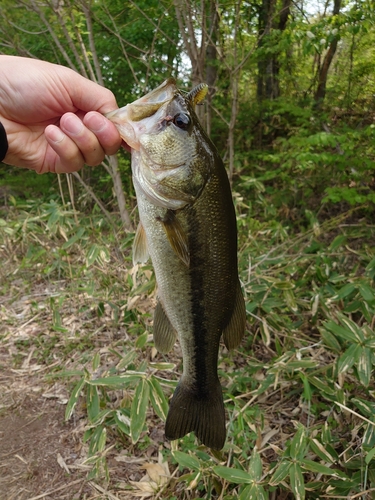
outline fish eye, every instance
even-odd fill
[[[180,113],[174,116],[173,122],[177,127],[183,130],[187,130],[188,127],[190,123],[190,119],[189,116],[183,113]]]

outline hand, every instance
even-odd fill
[[[74,71],[65,67],[33,59],[0,55],[0,119],[6,130],[9,148],[3,163],[32,169],[39,173],[51,172],[66,173],[77,171],[85,164],[92,166],[100,164],[105,155],[115,154],[122,141],[115,126],[101,114],[114,110],[118,107],[114,96],[111,91],[81,76]]]

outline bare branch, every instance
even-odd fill
[[[90,6],[83,0],[82,4],[84,15],[85,15],[88,32],[89,45],[93,60],[95,71],[96,76],[95,81],[97,81],[100,85],[104,86],[104,82],[103,78],[100,64],[95,45],[93,29]],[[90,67],[91,69],[91,64]]]
[[[112,218],[111,215],[106,209],[103,204],[95,194],[94,192],[89,185],[87,185],[79,174],[78,172],[73,172],[74,177],[78,180],[85,190],[91,197],[100,208],[110,224],[113,228],[115,226]]]
[[[56,34],[53,28],[46,18],[42,10],[40,9],[35,0],[30,0],[30,4],[31,4],[33,9],[39,16],[48,30],[54,42],[59,49],[65,61],[70,68],[76,71],[76,67],[61,43]]]
[[[130,0],[130,2],[156,29],[156,30],[160,32],[163,36],[167,40],[174,45],[175,45],[175,41],[169,37],[169,35],[164,32],[164,31],[160,29],[160,22],[161,18],[157,24],[140,8],[134,1]]]
[[[47,3],[53,11],[58,20],[59,24],[62,29],[67,43],[70,49],[74,55],[81,74],[87,78],[87,73],[82,62],[75,45],[73,40],[67,27],[65,20],[65,13],[62,13],[62,4],[57,3],[52,1],[47,2]]]

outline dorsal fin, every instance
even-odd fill
[[[195,108],[196,105],[201,103],[207,94],[208,90],[208,85],[204,83],[201,83],[190,91],[186,97],[186,100]]]

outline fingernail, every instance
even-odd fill
[[[50,128],[49,133],[49,137],[52,141],[56,143],[59,143],[65,138],[65,134],[61,131],[61,129],[57,127],[52,127],[54,128]]]
[[[66,117],[64,121],[63,128],[71,135],[79,135],[82,133],[84,126],[80,119],[74,116],[70,117]]]
[[[106,126],[106,121],[104,117],[98,114],[94,114],[90,116],[88,116],[86,122],[85,122],[88,127],[92,132],[97,133],[101,132]]]

